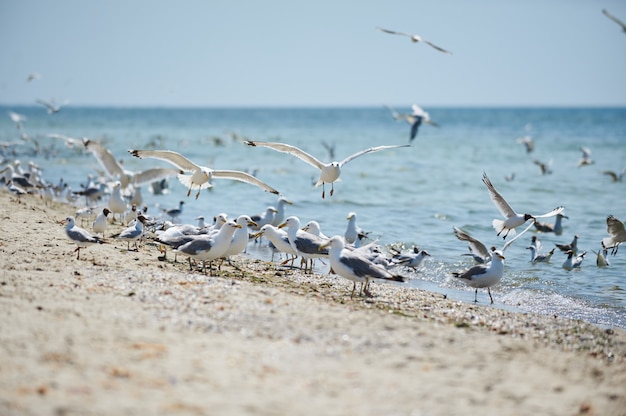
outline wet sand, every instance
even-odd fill
[[[4,190],[0,191],[1,216],[0,254],[0,307],[3,315],[0,334],[0,415],[237,414],[272,415],[298,414],[445,415],[457,414],[626,415],[626,332],[557,317],[504,311],[484,304],[473,305],[447,299],[443,295],[397,285],[372,283],[373,298],[350,298],[352,283],[335,276],[303,273],[241,255],[212,276],[190,271],[185,259],[160,261],[156,244],[148,240],[136,251],[127,251],[127,243],[106,237],[107,243],[82,250],[79,261],[60,221],[76,209],[56,202],[47,206],[37,196],[22,196],[20,203]],[[121,228],[110,225],[107,237]]]

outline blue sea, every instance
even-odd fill
[[[505,276],[492,290],[496,307],[586,320],[599,325],[626,328],[626,246],[609,259],[610,267],[600,268],[595,265],[601,239],[606,236],[606,217],[610,214],[626,221],[626,180],[614,183],[604,170],[620,172],[626,167],[626,108],[426,108],[439,127],[423,124],[411,147],[387,150],[362,156],[345,165],[331,197],[327,186],[324,200],[320,188],[312,188],[319,172],[295,157],[268,149],[245,146],[240,139],[278,141],[296,146],[328,162],[331,157],[325,145],[334,146],[335,161],[374,145],[409,144],[409,124],[394,120],[387,108],[210,108],[206,109],[128,108],[84,108],[67,106],[55,114],[48,114],[43,107],[0,107],[0,134],[2,166],[18,158],[24,167],[31,160],[43,168],[46,179],[56,184],[62,177],[75,190],[102,170],[93,155],[65,147],[61,141],[47,137],[52,133],[101,141],[128,170],[138,171],[168,164],[152,159],[137,159],[128,154],[129,149],[165,149],[178,151],[198,164],[217,169],[247,170],[278,190],[294,204],[286,206],[287,215],[297,215],[303,223],[317,219],[326,235],[344,234],[349,212],[357,213],[357,223],[383,246],[403,244],[408,250],[415,244],[432,255],[417,272],[407,271],[408,285],[440,293],[467,303],[474,301],[474,291],[450,275],[471,266],[466,243],[455,238],[453,227],[460,227],[489,246],[501,247],[504,243],[491,226],[492,219],[501,217],[481,179],[484,172],[516,211],[541,214],[561,205],[565,206],[562,235],[536,233],[533,228],[505,250]],[[251,185],[228,180],[213,180],[213,190],[204,190],[198,199],[186,196],[186,189],[173,177],[167,195],[153,195],[143,188],[144,200],[153,214],[177,206],[180,199],[186,202],[181,222],[193,223],[199,214],[209,218],[223,211],[233,218],[241,214],[258,214],[277,202],[277,197]],[[530,251],[526,249],[535,234],[541,241],[545,253],[557,243],[569,243],[577,233],[579,251],[588,251],[580,270],[567,271],[560,267],[567,256],[557,250],[550,264],[530,264]],[[29,140],[22,140],[7,111],[14,111],[27,117],[23,124]],[[270,252],[263,244],[250,244],[246,255],[269,260]],[[578,167],[582,146],[590,149],[593,164]],[[532,137],[536,147],[531,154],[516,140],[524,135]],[[550,164],[552,174],[542,174],[535,160]],[[490,304],[485,290],[478,290],[479,304]],[[410,107],[396,106],[397,111],[410,113]]]

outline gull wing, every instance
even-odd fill
[[[454,232],[457,238],[462,241],[467,241],[470,249],[471,253],[479,256],[484,259],[488,259],[492,256],[489,251],[484,244],[467,233],[456,227],[454,227]]]
[[[561,206],[560,206],[545,214],[539,215],[533,215],[534,218],[546,218],[554,216],[564,211],[565,207]]]
[[[410,140],[412,140],[416,137],[418,130],[418,129],[421,124],[423,120],[423,116],[414,116],[415,121],[412,123],[411,127]]]
[[[249,140],[244,143],[253,147],[257,146],[266,147],[277,151],[290,154],[311,165],[321,170],[326,164],[323,163],[313,156],[294,146],[282,143],[275,142],[271,142],[251,141]]]
[[[518,239],[534,225],[534,222],[531,222],[523,231],[517,234],[514,238],[510,240],[502,247],[501,251],[504,252],[512,243]]]
[[[423,42],[437,50],[443,53],[448,54],[452,54],[451,52],[444,49],[436,45],[429,41],[422,39]]]
[[[385,33],[396,35],[400,35],[405,36],[412,38],[414,36],[412,35],[407,33],[395,31],[387,29],[381,28],[382,27],[377,27],[377,29]]]
[[[609,215],[606,220],[607,224],[607,231],[611,236],[615,236],[626,233],[625,232],[625,226],[623,222],[616,218],[612,215]]]
[[[489,179],[485,172],[483,175],[483,181],[487,187],[490,193],[491,198],[494,203],[498,209],[505,218],[509,218],[516,215],[516,213],[501,195],[495,188]]]
[[[603,9],[602,12],[603,14],[616,23],[621,26],[624,31],[626,31],[626,24],[625,24],[620,20],[616,17],[611,14],[605,9]]]
[[[184,171],[193,171],[200,170],[202,167],[194,163],[179,153],[167,150],[128,150],[132,155],[139,158],[152,158],[166,161]]]
[[[358,252],[343,250],[342,251],[339,261],[352,270],[356,276],[363,278],[372,278],[393,280],[393,276],[383,268],[363,257]]]
[[[145,184],[160,180],[165,178],[184,173],[180,170],[169,168],[152,168],[133,174],[132,184],[135,186],[141,186]]]
[[[279,192],[275,189],[253,176],[247,173],[241,171],[229,170],[212,170],[212,178],[231,179],[255,185],[268,192],[275,194],[279,194]]]
[[[96,243],[97,239],[91,235],[85,230],[77,227],[74,227],[66,231],[70,239],[71,239],[80,243],[91,242]]]
[[[454,276],[461,279],[465,279],[471,282],[475,277],[479,277],[487,272],[488,266],[482,264],[480,265],[476,265],[472,267],[464,272],[453,273]]]
[[[339,163],[340,168],[341,167],[350,161],[356,158],[365,154],[387,149],[403,147],[410,147],[410,145],[389,145],[387,146],[381,146],[373,147],[366,149],[360,151],[354,154],[347,157]]]
[[[92,153],[106,172],[111,178],[120,177],[124,175],[124,170],[107,148],[105,148],[98,143],[94,141],[88,139],[83,142],[86,150]]]

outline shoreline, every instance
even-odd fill
[[[47,206],[36,196],[24,195],[19,203],[5,190],[0,192],[2,212],[0,303],[6,317],[1,329],[3,373],[0,382],[0,408],[3,414],[161,414],[235,413],[240,414],[451,414],[478,411],[487,414],[517,413],[564,414],[626,414],[626,332],[580,321],[463,303],[434,292],[392,284],[372,284],[373,299],[350,298],[351,283],[337,276],[310,275],[239,255],[230,267],[226,262],[216,277],[188,271],[187,259],[159,261],[156,246],[148,241],[138,252],[127,251],[125,242],[106,237],[107,243],[82,250],[78,260],[60,222],[75,209],[57,202]]]

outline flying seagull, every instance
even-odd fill
[[[345,164],[358,157],[368,153],[376,152],[381,150],[402,147],[408,147],[411,145],[401,145],[379,146],[366,149],[360,151],[347,157],[341,161],[335,161],[328,163],[324,163],[313,156],[296,147],[284,143],[255,141],[248,140],[243,143],[255,147],[266,147],[281,152],[290,154],[315,167],[321,171],[320,176],[314,187],[323,186],[322,199],[325,195],[324,186],[326,182],[332,184],[339,179],[341,169]],[[331,187],[330,195],[332,196],[335,188]]]
[[[197,165],[179,153],[167,150],[128,150],[132,155],[139,158],[153,158],[165,161],[190,174],[180,174],[177,176],[180,182],[189,188],[187,194],[189,196],[193,188],[197,187],[198,191],[196,195],[196,199],[198,198],[201,190],[211,187],[210,181],[212,178],[229,179],[235,180],[255,185],[268,192],[279,194],[279,192],[255,177],[245,172],[232,170],[216,170],[203,166]]]
[[[443,53],[452,55],[452,53],[434,44],[418,35],[395,31],[386,29],[377,26],[377,29],[385,33],[405,36],[410,38],[413,43],[422,42],[426,44]]]

